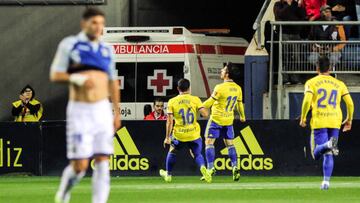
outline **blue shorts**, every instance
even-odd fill
[[[335,137],[337,140],[339,136],[339,129],[333,128],[322,128],[320,129],[313,129],[312,131],[310,143],[311,148],[311,152],[313,153],[316,146],[319,145],[323,144],[329,141],[331,137]]]
[[[185,142],[180,141],[173,137],[171,137],[171,143],[172,147],[173,147],[178,151],[182,149],[182,148],[186,146],[190,149],[191,149],[192,153],[196,155],[196,154],[200,154],[202,150],[202,140],[203,139],[199,138],[193,141],[189,141]]]
[[[221,138],[230,140],[234,139],[234,132],[233,125],[227,126],[222,126],[210,120],[209,119],[205,133],[205,137],[214,139]]]

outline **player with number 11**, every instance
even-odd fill
[[[224,80],[224,82],[215,86],[213,93],[210,98],[203,103],[204,108],[211,108],[211,115],[205,133],[206,154],[208,173],[212,176],[215,172],[214,162],[215,158],[215,154],[214,143],[217,138],[223,138],[228,150],[228,155],[231,160],[233,176],[233,181],[238,181],[240,177],[240,172],[237,161],[237,153],[233,144],[234,134],[233,126],[234,116],[234,110],[237,109],[240,115],[240,121],[245,123],[245,115],[242,97],[242,91],[240,86],[235,83],[233,79],[237,78],[240,74],[240,70],[234,63],[228,62],[225,67],[221,69],[221,73],[220,77]]]

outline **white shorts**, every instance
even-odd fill
[[[87,103],[83,102],[69,101],[67,108],[67,124],[66,128],[67,136],[67,158],[71,160],[76,159],[87,159],[92,157],[95,155],[111,155],[113,152],[113,137],[114,133],[112,109],[108,100],[104,100],[94,103]]]

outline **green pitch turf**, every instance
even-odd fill
[[[199,177],[173,177],[173,183],[164,183],[161,178],[153,177],[126,177],[112,178],[112,188],[109,203],[156,202],[195,202],[197,203],[202,202],[206,203],[215,202],[278,202],[349,202],[347,203],[360,202],[360,177],[333,177],[331,184],[331,189],[328,191],[320,191],[321,177],[242,177],[239,182],[232,182],[231,177],[224,177],[216,176],[211,184],[204,183],[199,181]],[[0,177],[0,202],[13,203],[51,203],[59,182],[59,178],[53,177]],[[86,203],[91,202],[91,178],[86,178],[73,190],[71,203]]]

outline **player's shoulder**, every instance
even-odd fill
[[[215,85],[214,90],[218,90],[223,88],[227,86],[226,85],[225,83],[222,83]]]
[[[178,96],[174,96],[176,97],[173,97],[168,100],[168,104],[171,104],[175,102],[178,98]]]
[[[201,103],[201,99],[197,96],[193,95],[190,95],[190,98],[194,101],[199,102],[200,101]]]
[[[333,77],[333,80],[337,82],[335,83],[337,83],[342,86],[346,86],[346,84],[341,80]]]
[[[74,45],[75,44],[79,41],[79,38],[75,35],[72,35],[68,36],[61,40],[59,44],[59,47],[64,48],[71,49]]]
[[[234,82],[233,83],[232,85],[238,89],[242,90],[241,89],[241,86]]]
[[[101,46],[106,48],[110,50],[112,49],[112,46],[106,42],[102,41],[100,41]]]
[[[305,82],[305,86],[307,86],[312,85],[312,84],[322,78],[318,77],[320,76],[316,76],[314,77],[313,77],[309,79]]]
[[[215,85],[214,89],[216,89],[222,86],[223,83],[222,83]]]

